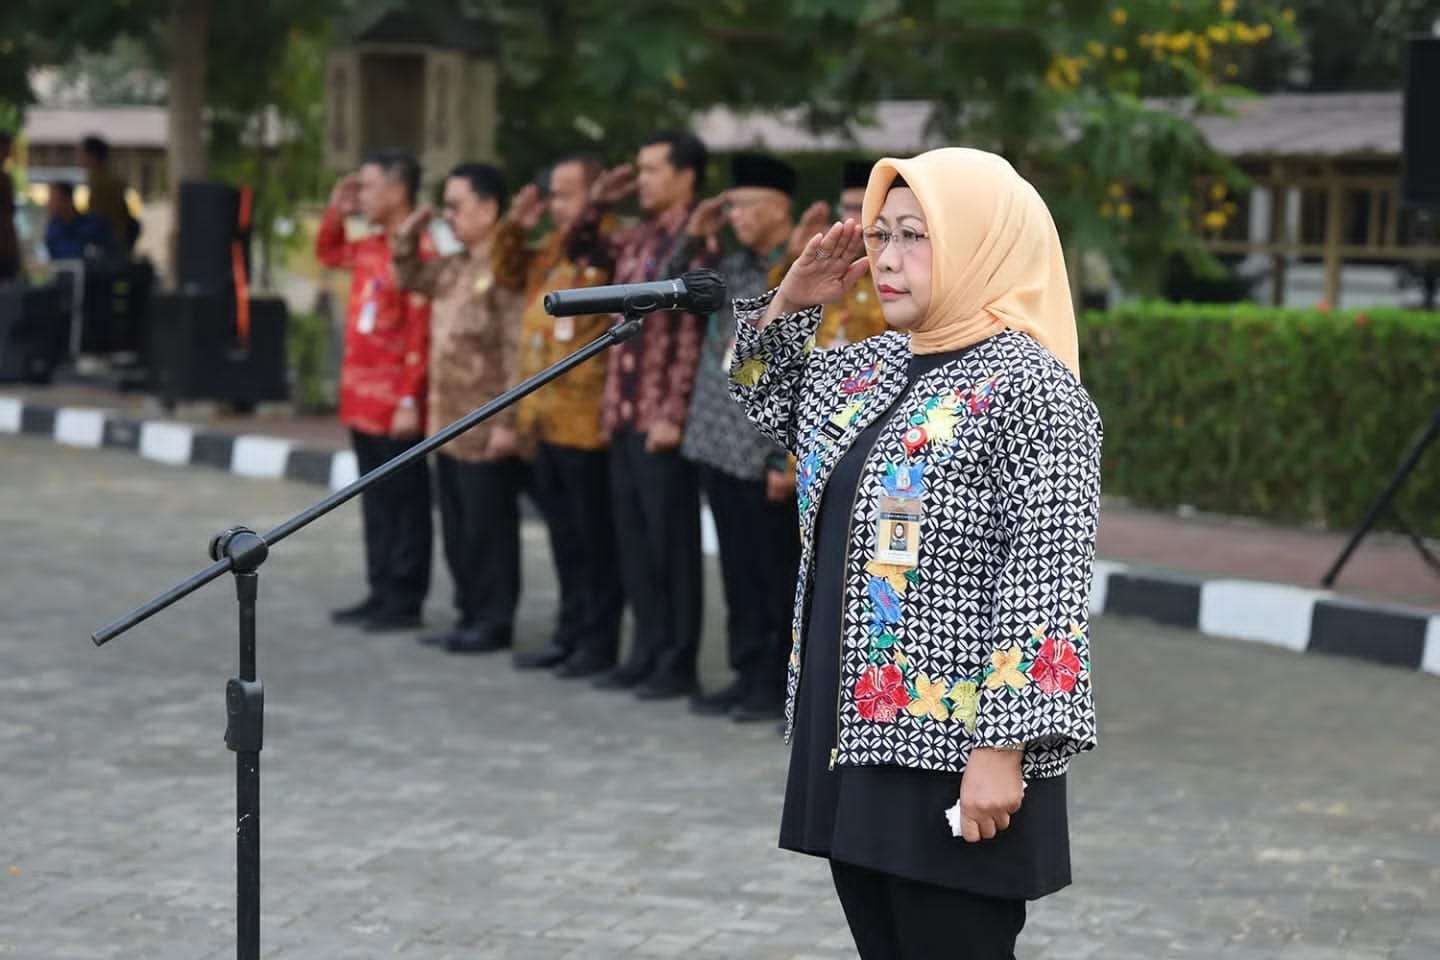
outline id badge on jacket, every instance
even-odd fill
[[[908,568],[918,567],[922,529],[922,505],[919,499],[882,496],[879,500],[876,518],[874,559],[879,563],[899,565]]]

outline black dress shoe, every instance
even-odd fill
[[[490,653],[508,649],[512,646],[513,632],[511,627],[479,627],[457,632],[447,639],[445,648],[449,653],[464,654]]]
[[[333,610],[330,615],[333,623],[337,625],[349,625],[362,623],[380,610],[380,603],[376,598],[370,597],[360,603],[349,607]]]
[[[637,699],[647,701],[656,701],[681,698],[693,694],[699,684],[694,680],[684,680],[667,677],[654,677],[643,682],[635,688],[634,693]]]
[[[399,611],[381,611],[374,614],[363,622],[362,628],[363,632],[372,633],[391,632],[405,630],[413,630],[422,626],[423,622],[419,613]]]
[[[729,712],[732,720],[738,723],[770,722],[783,719],[784,711],[784,695],[765,691],[761,688],[757,688],[749,695],[733,706]]]
[[[548,669],[556,666],[569,658],[571,651],[552,642],[539,649],[516,654],[514,658],[514,664],[517,669],[528,670]]]
[[[431,633],[421,634],[416,641],[423,646],[445,648],[451,637],[463,632],[467,627],[462,623],[458,623],[446,629]]]
[[[698,715],[715,716],[725,715],[744,700],[749,692],[748,686],[742,681],[738,679],[726,687],[711,694],[699,694],[691,698],[690,710]]]
[[[581,652],[572,655],[557,665],[554,671],[555,676],[565,679],[572,679],[593,677],[614,669],[613,661],[600,660]]]
[[[624,690],[632,689],[639,685],[648,675],[648,669],[640,665],[626,664],[614,668],[595,677],[593,684],[597,689]]]

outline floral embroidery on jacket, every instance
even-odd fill
[[[888,664],[872,666],[863,672],[856,684],[854,692],[858,712],[864,719],[879,722],[891,722],[910,701],[903,675],[899,667]]]

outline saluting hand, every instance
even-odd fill
[[[601,173],[592,184],[590,196],[593,203],[605,205],[612,205],[622,200],[636,189],[635,171],[630,164],[624,164]]]
[[[821,304],[839,302],[868,269],[861,228],[854,220],[848,220],[843,223],[836,222],[825,233],[812,236],[783,279],[760,327],[781,316]]]
[[[806,209],[797,225],[792,232],[788,242],[788,252],[791,257],[798,257],[803,251],[810,238],[826,229],[830,215],[830,206],[822,201],[817,201]]]
[[[511,201],[509,217],[524,230],[529,231],[534,229],[539,223],[544,210],[544,205],[538,186],[532,183],[522,188]]]
[[[693,238],[702,239],[713,238],[719,234],[724,224],[724,216],[727,194],[723,193],[707,199],[698,204],[692,213],[687,225],[687,235]]]
[[[435,214],[434,208],[429,204],[425,204],[415,210],[404,220],[399,228],[399,234],[403,236],[416,237],[427,228]]]

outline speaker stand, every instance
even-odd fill
[[[1322,584],[1328,588],[1332,586],[1341,569],[1380,515],[1389,505],[1427,449],[1440,435],[1440,409],[1437,409],[1428,427],[1406,456],[1380,495],[1371,507],[1332,566],[1322,579]],[[1397,524],[1410,540],[1433,571],[1440,576],[1440,561],[1430,550],[1424,541],[1397,511],[1393,511]]]

